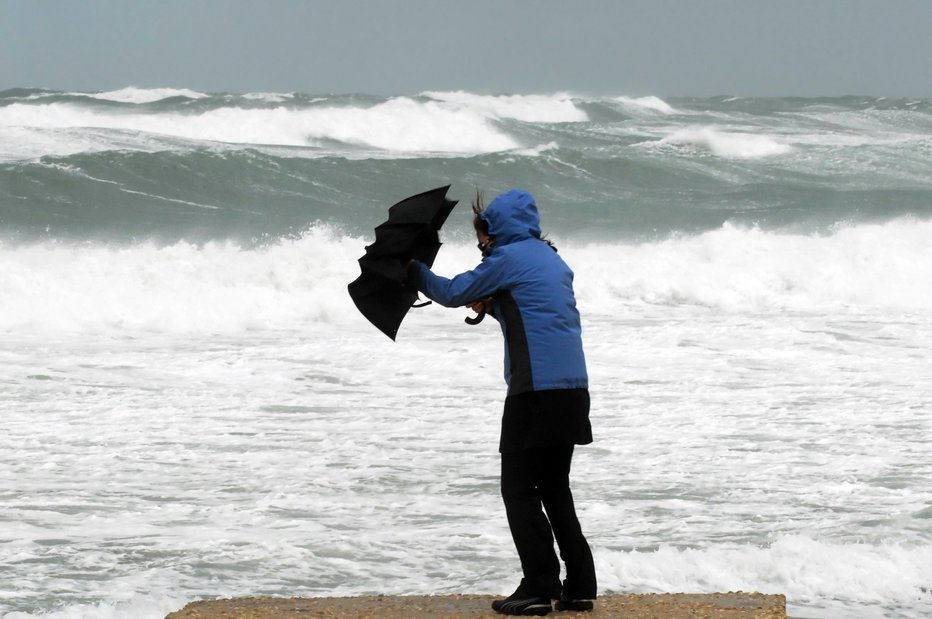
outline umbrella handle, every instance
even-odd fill
[[[428,301],[421,303],[416,303],[412,304],[411,308],[420,308],[425,307],[432,304],[432,301],[428,300]]]
[[[467,324],[472,325],[477,325],[482,322],[486,314],[486,311],[481,311],[474,317],[470,317],[468,316],[464,319]]]

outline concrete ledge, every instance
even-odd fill
[[[354,618],[405,619],[490,619],[503,617],[491,611],[490,605],[495,596],[481,595],[445,595],[441,596],[369,596],[338,598],[246,598],[193,602],[170,614],[165,619],[345,619]],[[627,619],[787,619],[784,596],[755,593],[731,592],[710,594],[636,594],[599,596],[594,611],[588,613],[554,612],[549,616],[586,619],[620,618]]]

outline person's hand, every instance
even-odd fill
[[[479,314],[487,313],[491,312],[493,301],[491,297],[484,298],[466,303],[466,307]]]
[[[492,311],[493,300],[490,296],[485,298],[469,302],[465,306],[478,314],[474,318],[468,317],[465,318],[465,323],[472,325],[476,325],[480,323],[487,313]]]

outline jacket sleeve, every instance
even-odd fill
[[[436,275],[425,264],[414,261],[409,268],[409,277],[414,286],[429,298],[447,307],[460,307],[469,302],[489,296],[505,284],[504,271],[504,262],[499,255],[492,254],[484,259],[475,269],[460,274],[451,279]]]

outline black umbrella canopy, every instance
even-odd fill
[[[457,203],[446,198],[448,185],[409,197],[390,207],[388,220],[375,228],[376,241],[365,248],[365,255],[359,259],[361,275],[348,286],[349,293],[360,312],[374,325],[393,340],[407,312],[417,300],[417,290],[406,284],[404,267],[412,258],[431,267],[441,245],[437,233]]]

